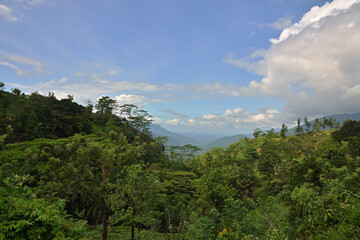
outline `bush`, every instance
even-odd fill
[[[5,186],[0,186],[0,240],[7,239],[58,239],[82,239],[79,233],[85,230],[85,222],[68,219],[64,209],[65,201],[57,198],[50,202],[48,200],[41,198],[37,198],[30,188],[23,184],[27,177],[16,176],[13,178],[7,178],[3,181]]]

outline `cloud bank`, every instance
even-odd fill
[[[255,61],[248,61],[240,58],[236,58],[234,54],[228,54],[223,61],[238,67],[245,68],[259,75],[263,76],[262,80],[257,82],[253,81],[246,87],[239,89],[239,93],[249,96],[262,96],[282,98],[286,100],[286,104],[282,110],[283,118],[292,119],[304,115],[313,116],[336,113],[353,112],[359,112],[360,106],[360,0],[336,0],[321,7],[314,7],[297,23],[283,30],[278,39],[271,39],[272,45],[269,49],[261,50],[249,57]],[[256,60],[259,56],[261,60]]]

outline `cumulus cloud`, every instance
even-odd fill
[[[204,114],[202,117],[203,119],[208,120],[214,119],[217,117],[213,114]]]
[[[302,31],[308,27],[313,26],[317,27],[319,22],[323,19],[331,16],[334,17],[350,9],[354,5],[360,2],[359,0],[335,0],[329,4],[329,2],[325,3],[322,7],[314,6],[310,11],[305,14],[299,22],[284,30],[280,35],[279,39],[271,39],[271,43],[278,43],[285,40],[293,35],[298,35]]]
[[[251,62],[246,59],[236,59],[232,53],[225,58],[225,62],[250,70],[263,77],[260,82],[253,81],[246,87],[241,89],[240,93],[249,96],[256,96],[261,95],[269,97],[278,97],[286,100],[286,104],[282,110],[283,115],[294,120],[294,117],[306,115],[311,116],[321,115],[323,113],[327,114],[349,112],[358,112],[360,108],[360,102],[357,94],[360,93],[360,50],[360,1],[350,0],[336,0],[331,3],[327,3],[321,7],[315,7],[309,12],[304,15],[301,21],[284,30],[278,38],[269,49],[258,51],[251,59],[262,57]]]
[[[222,115],[212,117],[210,120],[217,122],[218,122],[222,125],[233,126],[236,128],[243,128],[268,127],[272,127],[279,124],[279,111],[275,110],[268,107],[260,109],[257,113],[253,113],[245,110],[241,108],[227,109]],[[203,116],[203,119],[209,120],[209,119]]]
[[[180,119],[178,118],[174,118],[176,119],[168,120],[167,119],[166,124],[170,125],[174,125],[175,126],[180,124]]]
[[[17,17],[13,15],[12,10],[6,6],[2,4],[0,4],[0,17],[4,18],[7,21],[18,21]]]
[[[115,99],[118,103],[120,105],[129,104],[133,104],[141,108],[142,108],[143,105],[147,103],[148,100],[143,96],[127,94],[122,94],[120,95],[115,97]]]
[[[152,123],[157,124],[163,124],[164,122],[161,118],[154,116],[151,117]]]
[[[258,110],[257,112],[250,112],[245,110],[241,108],[229,109],[220,114],[204,114],[198,117],[194,116],[190,116],[186,119],[175,118],[167,121],[161,120],[157,117],[157,122],[163,124],[171,126],[181,126],[196,127],[199,129],[207,129],[211,131],[210,129],[214,129],[220,127],[227,130],[236,129],[240,132],[244,132],[250,129],[260,128],[267,129],[274,127],[279,127],[279,120],[280,114],[277,110],[267,107]]]

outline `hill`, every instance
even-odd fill
[[[168,141],[164,145],[171,146],[169,145],[177,146],[181,146],[189,144],[200,147],[202,150],[198,153],[204,153],[211,149],[215,147],[226,148],[235,142],[239,141],[240,138],[251,137],[251,134],[241,134],[230,136],[225,136],[221,137],[208,134],[200,133],[178,133],[172,132],[164,128],[157,124],[151,124],[150,129],[152,133],[153,137],[167,137]]]
[[[168,139],[165,145],[170,146],[170,145],[177,146],[182,146],[187,144],[196,145],[200,145],[200,142],[192,138],[187,137],[177,133],[169,131],[157,124],[151,124],[150,129],[150,130],[152,133],[153,137],[167,137]]]
[[[257,239],[344,239],[358,239],[360,228],[360,181],[359,177],[360,121],[346,121],[340,129],[319,130],[315,133],[306,133],[282,138],[273,131],[242,141],[238,139],[251,136],[242,134],[217,139],[206,145],[202,145],[204,149],[218,147],[202,155],[194,156],[192,147],[179,147],[172,151],[165,151],[162,144],[148,136],[148,120],[141,115],[128,119],[113,115],[109,105],[95,113],[82,108],[73,103],[71,98],[61,102],[51,97],[42,97],[35,93],[31,96],[0,92],[1,103],[10,103],[0,105],[5,113],[0,119],[7,126],[0,138],[0,190],[0,209],[3,220],[0,225],[2,239],[28,239],[36,233],[39,239],[77,239],[88,237],[95,239],[156,239],[180,238],[197,240],[208,239],[247,239],[252,236]],[[160,126],[151,125],[151,129],[161,135],[168,135],[180,141],[193,141],[193,139],[168,131]],[[18,139],[27,138],[20,131],[23,127],[33,139],[6,143],[8,136]],[[87,120],[91,125],[90,134],[80,131],[82,120]],[[64,122],[59,130],[49,128],[61,123],[53,121],[58,115],[69,122]],[[100,104],[111,101],[104,96],[97,105],[97,110]],[[59,134],[76,134],[63,139]],[[173,226],[186,226],[174,231]],[[24,109],[16,107],[21,103],[25,105]],[[47,139],[33,135],[40,133]],[[90,115],[86,118],[79,118],[86,113]],[[44,113],[53,113],[46,118]],[[60,109],[68,105],[66,111]],[[226,150],[221,148],[230,145]]]
[[[332,119],[336,119],[336,121],[340,123],[341,126],[343,123],[346,119],[350,119],[354,121],[359,121],[360,119],[360,113],[355,113],[351,114],[347,113],[342,113],[344,114],[334,114],[329,116],[325,116],[326,119],[328,119],[331,117]],[[295,131],[296,127],[289,129],[286,135],[290,136],[296,134]],[[307,129],[307,128],[304,123],[301,126],[304,130]],[[324,118],[325,117],[320,117],[322,118],[318,118],[320,122],[323,122]],[[309,121],[312,126],[316,120],[311,120],[313,121]],[[282,129],[276,129],[277,133],[278,132]],[[305,120],[301,119],[299,119],[303,122]],[[310,129],[312,128],[311,126]],[[330,128],[325,128],[328,129]]]
[[[225,149],[232,144],[239,141],[239,139],[249,137],[251,137],[251,134],[238,134],[238,135],[223,137],[215,140],[209,143],[202,145],[199,146],[201,149],[200,153],[204,153],[210,150],[215,147],[217,147]]]
[[[211,142],[215,140],[219,139],[223,137],[227,136],[229,135],[221,134],[214,134],[195,132],[180,132],[179,134],[183,135],[184,136],[196,140],[194,141],[198,141],[200,145],[203,145]]]

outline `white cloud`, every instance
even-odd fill
[[[180,119],[178,118],[174,118],[176,119],[168,120],[167,119],[166,124],[170,125],[174,125],[175,126],[180,124]]]
[[[314,7],[310,12],[305,14],[301,21],[284,30],[277,42],[272,45],[269,49],[258,51],[254,56],[250,56],[250,61],[246,59],[236,59],[232,53],[223,60],[238,67],[245,68],[264,77],[260,82],[252,81],[248,86],[238,90],[240,96],[263,96],[281,98],[287,101],[282,111],[283,116],[294,119],[300,116],[316,116],[326,114],[350,112],[358,112],[360,108],[360,100],[357,96],[360,92],[360,50],[360,4],[354,4],[360,1],[342,1],[336,0],[331,3],[327,3],[322,7]],[[260,115],[253,119],[262,119]]]
[[[202,117],[203,119],[210,120],[215,118],[216,116],[212,114],[204,114]]]
[[[260,109],[255,113],[246,111],[241,108],[228,109],[224,112],[220,114],[205,114],[199,117],[190,116],[186,119],[177,118],[165,121],[158,118],[157,121],[158,123],[163,124],[170,126],[194,127],[198,128],[197,130],[203,129],[207,129],[213,131],[217,128],[221,128],[227,131],[231,130],[236,129],[241,132],[245,132],[259,127],[265,129],[269,129],[273,127],[280,127],[280,115],[277,110],[266,107],[267,108]]]
[[[4,61],[0,61],[0,65],[2,65],[16,70],[20,68],[19,67],[12,64]]]
[[[143,105],[147,103],[147,99],[144,96],[134,95],[121,94],[121,95],[115,97],[115,99],[118,103],[120,105],[129,104],[133,104],[141,108],[142,108]]]
[[[196,122],[194,119],[189,119],[188,121],[188,125],[191,126],[195,126]]]
[[[37,74],[37,76],[41,75],[44,71],[44,64],[41,62],[37,60],[23,56],[6,52],[0,51],[0,59],[3,64],[2,64],[17,70],[16,73],[20,76],[32,76],[32,72]],[[22,66],[21,68],[13,64],[14,63],[18,64]],[[30,69],[24,69],[26,68],[32,68]]]
[[[113,82],[107,86],[106,87],[110,88],[109,91],[112,88],[120,90],[135,90],[148,92],[150,91],[154,91],[160,89],[160,85],[159,87],[158,85],[144,82],[135,82],[137,83],[131,82],[124,81],[120,82]]]
[[[27,77],[31,76],[31,73],[30,72],[20,68],[21,67],[19,67],[15,65],[4,61],[0,61],[0,65],[2,65],[10,68],[15,70],[17,71],[15,71],[18,76],[22,77],[27,76]]]
[[[281,30],[293,24],[292,23],[291,17],[283,17],[276,20],[276,21],[272,23],[266,24],[265,25],[278,30]]]
[[[32,8],[47,4],[52,4],[53,1],[51,0],[12,0],[13,5],[16,5],[21,7],[26,10],[32,9]]]
[[[86,76],[86,74],[82,72],[78,72],[74,74],[75,75],[73,76],[78,78]]]
[[[172,83],[169,83],[165,84],[165,87],[170,91],[177,91],[184,90],[186,88],[185,85],[176,84]]]
[[[64,77],[60,79],[59,78],[58,83],[64,83],[68,81],[69,79],[66,77]]]
[[[95,68],[95,73],[87,74],[83,72],[79,72],[74,75],[77,77],[81,77],[86,76],[93,79],[101,78],[105,78],[110,76],[114,76],[124,71],[124,69],[118,66],[108,66],[96,63],[90,62],[87,64],[91,66],[91,71],[94,71]]]
[[[151,119],[152,119],[152,123],[157,124],[163,124],[164,122],[161,118],[154,116],[152,116]]]
[[[2,4],[0,4],[0,17],[1,17],[8,21],[18,21],[17,17],[12,14],[12,10],[6,6]]]
[[[31,77],[32,75],[33,74],[29,71],[22,69],[18,68],[20,69],[17,69],[16,74],[21,77]]]
[[[112,76],[116,75],[122,71],[121,69],[117,70],[109,70],[107,74],[110,76]]]
[[[95,98],[101,95],[105,94],[109,94],[119,92],[131,91],[134,90],[146,92],[155,90],[159,88],[158,86],[153,84],[141,82],[134,82],[120,81],[112,82],[108,81],[104,82],[70,82],[72,81],[61,82],[52,80],[44,83],[41,82],[35,85],[21,85],[14,83],[9,83],[10,85],[19,87],[25,89],[29,91],[50,92],[57,90],[63,92],[82,98]],[[151,101],[161,101],[158,99],[154,99]]]
[[[329,4],[329,2],[325,3],[322,7],[314,6],[310,11],[305,14],[299,22],[284,30],[280,35],[279,39],[271,39],[271,43],[278,43],[285,40],[293,35],[297,35],[305,29],[311,25],[315,26],[321,20],[327,17],[332,16],[336,16],[341,13],[351,8],[351,6],[360,2],[359,0],[335,0]]]
[[[238,86],[231,84],[224,85],[218,82],[214,82],[216,83],[209,83],[199,84],[188,86],[187,87],[188,91],[204,93],[211,95],[234,96],[232,97],[244,96],[245,92],[243,87]]]

